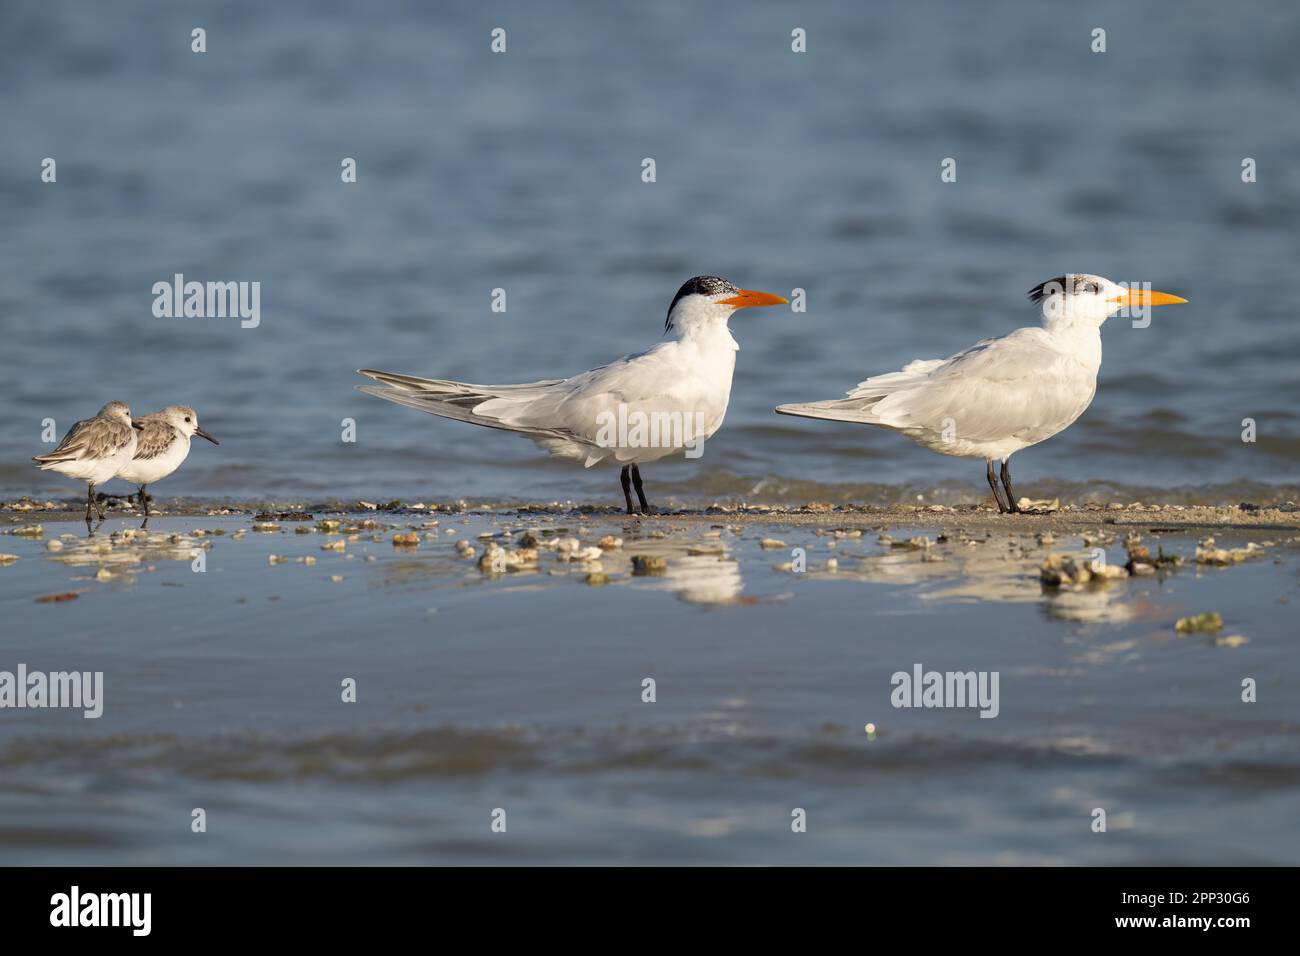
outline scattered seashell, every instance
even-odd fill
[[[659,556],[643,555],[635,555],[631,557],[632,567],[632,574],[640,576],[649,576],[662,574],[667,568],[668,564],[667,559]]]
[[[1216,612],[1204,612],[1199,614],[1179,619],[1175,625],[1175,631],[1180,634],[1214,632],[1222,629],[1224,622],[1220,614]]]
[[[60,603],[76,599],[80,596],[78,592],[62,592],[64,593],[53,594],[40,596],[34,599],[35,603],[40,603],[44,604],[51,603]]]

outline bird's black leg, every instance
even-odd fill
[[[1009,458],[1002,461],[1001,469],[1001,480],[1006,492],[1008,505],[1008,510],[1012,513],[1021,513],[1022,509],[1017,504],[1017,497],[1012,488],[1009,469]]]
[[[1008,509],[1004,505],[997,481],[995,473],[992,459],[986,460],[987,472],[987,479],[997,505],[999,513],[1006,513]]]
[[[625,465],[622,469],[620,478],[621,484],[625,498],[627,514],[631,515],[636,513],[632,502],[631,493],[631,485],[630,470],[631,466]]]
[[[631,466],[631,473],[632,481],[638,497],[642,514],[649,515],[652,510],[648,503],[643,487],[642,480],[637,463]]]
[[[149,499],[145,492],[147,485],[141,485],[138,490],[138,495],[143,518],[141,529],[147,528],[147,524],[150,516],[148,502]]]
[[[85,519],[89,533],[91,528],[93,504],[94,502],[94,483],[88,483],[88,490]]]

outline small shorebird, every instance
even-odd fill
[[[738,309],[786,303],[781,296],[742,289],[717,276],[697,276],[683,284],[669,306],[664,333],[674,333],[672,340],[566,379],[507,385],[479,385],[363,369],[358,372],[388,386],[357,386],[360,391],[431,414],[526,435],[553,455],[584,463],[586,468],[609,459],[622,466],[620,477],[628,514],[635,514],[630,489],[635,486],[642,514],[650,513],[638,465],[680,451],[697,458],[703,441],[711,437],[722,424],[728,404],[738,346],[727,326],[728,319]]]
[[[922,446],[947,455],[985,459],[987,479],[1000,512],[1021,512],[1012,488],[1008,460],[1013,453],[1057,434],[1074,422],[1093,401],[1101,358],[1100,328],[1108,317],[1123,308],[1156,306],[1187,302],[1178,296],[1136,288],[1126,288],[1096,275],[1072,274],[1046,281],[1029,291],[1029,298],[1041,306],[1042,326],[1017,329],[1003,337],[987,339],[946,359],[912,361],[900,371],[867,378],[843,399],[777,406],[777,413],[812,418],[865,423],[901,432]],[[1000,496],[993,461],[999,459],[1006,502]]]
[[[146,491],[148,485],[170,475],[184,462],[190,450],[191,437],[197,435],[215,444],[220,443],[198,425],[197,415],[191,407],[175,405],[167,407],[158,412],[135,419],[135,425],[139,432],[135,455],[116,473],[115,477],[138,485],[138,499],[146,524],[149,516]]]
[[[138,426],[133,424],[129,407],[121,401],[111,401],[102,407],[95,417],[76,422],[53,452],[32,458],[42,470],[51,470],[88,483],[87,506],[85,520],[90,529],[95,486],[112,479],[125,464],[131,460],[136,451]],[[101,522],[105,515],[100,509],[98,515]]]

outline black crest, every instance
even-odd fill
[[[724,293],[735,293],[740,291],[737,286],[725,279],[715,276],[696,276],[685,282],[680,288],[671,302],[667,313],[665,325],[665,333],[672,328],[672,312],[678,301],[685,296],[696,294],[708,296]]]
[[[1029,290],[1028,295],[1031,301],[1038,302],[1050,295],[1063,293],[1079,295],[1088,294],[1095,294],[1102,291],[1096,277],[1085,274],[1069,274],[1048,280]]]
[[[1073,290],[1073,276],[1059,276],[1041,283],[1033,288],[1027,293],[1030,300],[1037,303],[1051,294],[1057,294]]]

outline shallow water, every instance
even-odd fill
[[[1264,556],[1223,570],[1196,567],[1074,591],[1043,589],[1036,574],[1046,552],[1084,554],[1078,535],[1041,545],[1032,534],[959,534],[960,518],[890,530],[897,542],[927,535],[929,548],[896,547],[873,533],[837,538],[814,527],[606,517],[366,514],[381,526],[348,534],[249,530],[249,518],[153,518],[150,530],[185,538],[125,543],[88,555],[77,524],[45,522],[42,538],[0,537],[17,561],[0,569],[6,668],[103,670],[104,715],[92,721],[67,710],[6,710],[0,723],[0,857],[11,863],[1063,863],[1300,863],[1295,801],[1300,794],[1293,614],[1299,554],[1293,532],[1220,532],[1220,546],[1266,543]],[[984,720],[972,709],[894,709],[890,675],[923,668],[1000,673],[998,716]],[[515,542],[528,529],[544,541],[537,570],[491,575],[456,553],[455,540]],[[544,542],[575,534],[590,546],[608,533],[625,541],[600,559],[607,584],[588,584],[592,566],[562,561]],[[1210,609],[1223,615],[1222,632],[1178,637],[1174,621]],[[1191,557],[1196,535],[1142,531],[1150,549]],[[631,555],[665,557],[662,574],[632,575]],[[416,549],[394,548],[390,535],[429,522]],[[807,572],[780,570],[795,546],[807,549]],[[1105,531],[1110,562],[1123,562],[1122,530]],[[192,808],[207,810],[208,833],[189,832]],[[1258,703],[1240,701],[1242,678],[1258,681]],[[792,809],[808,811],[807,833],[790,832]],[[192,571],[191,547],[207,543],[204,572]],[[1089,831],[1095,807],[1108,811],[1107,833]],[[346,677],[357,681],[356,703],[339,699]],[[506,833],[489,830],[495,808],[506,810]],[[37,604],[38,596],[71,591],[77,599]],[[644,678],[655,679],[656,702],[641,701]],[[114,518],[96,539],[127,524]]]
[[[823,499],[842,500],[871,485],[892,501],[953,484],[952,500],[983,493],[979,464],[938,458],[884,431],[774,417],[774,404],[835,396],[864,377],[1036,321],[1023,290],[1065,271],[1091,271],[1180,293],[1192,304],[1156,312],[1150,329],[1109,322],[1098,398],[1073,429],[1016,458],[1023,492],[1051,497],[1058,482],[1206,487],[1209,500],[1240,500],[1256,481],[1295,484],[1300,453],[1294,370],[1300,337],[1287,280],[1300,253],[1300,176],[1288,159],[1300,153],[1294,106],[1300,21],[1291,2],[1182,3],[1002,4],[996,17],[965,3],[885,4],[723,5],[367,4],[363,10],[303,3],[172,6],[56,2],[0,9],[0,61],[7,135],[0,139],[0,314],[6,415],[0,416],[0,493],[76,494],[71,484],[30,467],[47,416],[62,429],[115,397],[144,412],[178,401],[194,405],[222,446],[198,448],[162,495],[561,498],[618,497],[615,475],[542,460],[529,442],[396,408],[352,391],[361,365],[478,381],[521,381],[572,373],[655,343],[671,293],[691,274],[716,271],[752,288],[807,291],[808,312],[737,317],[741,353],[728,422],[701,459],[647,468],[650,485],[689,501],[811,482]],[[153,318],[151,285],[180,273],[192,279],[262,282],[261,324]],[[201,20],[211,36],[207,55],[188,52],[189,29]],[[488,31],[506,26],[510,52],[489,54]],[[42,157],[59,160],[57,185],[38,182]],[[341,157],[358,159],[359,182],[339,182]],[[808,54],[788,51],[793,26],[808,30]],[[1108,28],[1109,52],[1089,53],[1090,31]],[[1242,156],[1258,160],[1259,182],[1240,182]],[[958,159],[957,183],[938,181],[942,158]],[[507,289],[508,312],[489,311],[491,289]],[[657,159],[658,182],[639,181],[643,157]],[[1256,444],[1239,440],[1244,417],[1259,423]],[[357,443],[341,442],[342,419],[356,419]]]

